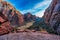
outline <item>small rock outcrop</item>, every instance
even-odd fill
[[[52,0],[51,4],[50,5],[46,10],[44,15],[45,21],[48,25],[49,23],[49,26],[53,28],[54,32],[60,34],[60,0]]]

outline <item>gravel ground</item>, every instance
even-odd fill
[[[38,32],[22,32],[20,33],[12,33],[1,36],[0,35],[0,40],[60,40],[60,36],[57,35],[47,34],[42,33]]]

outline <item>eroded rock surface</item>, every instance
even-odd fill
[[[18,11],[10,4],[8,2],[5,1],[0,2],[0,14],[4,14],[0,16],[4,17],[4,16],[6,17],[5,19],[8,19],[9,21],[11,26],[16,27],[16,26],[20,26],[23,25],[24,19],[23,19],[23,15]],[[4,18],[3,18],[4,19]],[[1,20],[2,20],[2,19]]]
[[[23,21],[24,23],[23,15],[18,11],[9,3],[5,1],[0,1],[0,35],[6,34],[12,31],[13,29],[13,27],[18,27],[19,25],[19,27],[24,24]]]
[[[52,0],[51,4],[50,5],[46,10],[44,15],[45,21],[46,23],[50,25],[50,27],[52,27],[55,33],[56,33],[60,34],[60,0]]]
[[[16,33],[10,34],[12,33],[2,36],[0,36],[0,40],[60,40],[60,36],[49,34],[45,34],[37,32],[24,32],[20,33]]]

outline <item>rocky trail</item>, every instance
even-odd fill
[[[0,40],[60,40],[60,36],[55,35],[51,34],[46,34],[38,32],[21,32],[19,33],[12,33],[1,36],[0,35]]]

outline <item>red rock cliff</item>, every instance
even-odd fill
[[[12,6],[12,5],[5,1],[0,1],[0,35],[8,33],[12,31],[13,29],[13,27],[17,27],[23,25],[24,23],[23,15]]]
[[[16,27],[14,26],[19,26],[23,25],[24,19],[23,20],[23,15],[18,11],[10,4],[8,2],[2,1],[4,2],[0,2],[0,10],[1,14],[3,14],[6,18],[5,19],[8,19],[9,21],[11,26]],[[5,21],[3,20],[4,18],[2,19],[0,17],[1,20],[0,21]],[[2,15],[2,17],[3,17],[3,16]]]

